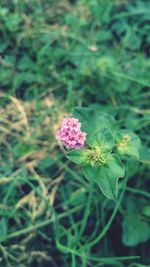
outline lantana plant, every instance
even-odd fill
[[[128,157],[132,157],[137,160],[139,160],[140,140],[138,136],[129,129],[120,129],[116,121],[111,115],[89,108],[75,108],[72,113],[71,117],[66,118],[62,121],[60,129],[57,133],[56,139],[63,144],[66,149],[66,157],[73,162],[81,166],[83,173],[87,180],[96,182],[100,189],[107,198],[112,199],[116,199],[118,194],[118,182],[119,178],[123,178],[125,175],[125,165],[122,161],[127,162],[124,160]]]

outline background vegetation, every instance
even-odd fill
[[[64,153],[58,146],[55,139],[55,134],[63,117],[71,112],[73,106],[93,106],[114,115],[121,127],[127,127],[136,132],[140,137],[144,146],[149,147],[150,143],[150,45],[150,0],[58,0],[0,0],[0,85],[0,194],[0,266],[5,267],[36,267],[52,267],[125,266],[135,267],[150,266],[149,248],[150,228],[150,195],[149,191],[150,149],[143,156],[143,163],[137,163],[131,162],[126,175],[128,179],[124,195],[119,197],[117,202],[106,199],[96,186],[91,191],[89,184],[82,175],[80,169],[65,159]]]

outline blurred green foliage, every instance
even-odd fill
[[[0,0],[0,82],[1,86],[0,95],[0,236],[0,265],[4,267],[11,267],[15,266],[24,267],[54,267],[59,266],[70,267],[126,266],[137,267],[150,265],[149,251],[150,195],[149,191],[150,151],[150,108],[150,0],[144,0],[57,0]],[[90,106],[102,112],[107,112],[115,117],[120,127],[131,129],[140,136],[143,146],[141,153],[143,163],[130,161],[126,171],[127,185],[119,196],[116,202],[106,200],[95,186],[91,188],[83,176],[79,168],[65,159],[63,149],[59,150],[54,136],[62,118],[71,111],[74,106]],[[124,184],[120,183],[120,192]]]

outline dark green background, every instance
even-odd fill
[[[67,161],[55,140],[55,134],[62,118],[71,111],[74,106],[93,106],[114,116],[118,121],[119,126],[129,128],[137,133],[145,146],[149,147],[150,143],[150,37],[150,0],[129,1],[121,0],[82,0],[74,1],[64,0],[58,1],[26,0],[0,0],[0,7],[0,176],[0,238],[2,242],[0,246],[0,266],[7,267],[17,266],[22,267],[51,267],[126,266],[135,267],[146,266],[150,265],[149,249],[150,245],[148,240],[150,235],[149,173],[150,153],[146,150],[144,163],[136,163],[132,161],[127,170],[129,179],[123,200],[114,221],[103,239],[89,251],[84,249],[84,245],[97,237],[104,228],[112,213],[115,203],[106,199],[95,186],[93,190],[92,204],[88,206],[89,185],[83,177],[79,168]],[[140,259],[126,260],[114,258],[125,256],[140,256]],[[85,209],[88,214],[88,221],[85,226],[82,220]],[[80,237],[79,228],[84,227],[84,233]],[[113,258],[107,261],[108,256]]]

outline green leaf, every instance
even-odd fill
[[[149,217],[150,217],[150,205],[145,205],[144,207],[143,205],[142,211],[143,215]]]
[[[32,70],[35,65],[34,63],[29,56],[25,55],[23,55],[20,59],[18,63],[18,68],[21,70],[29,70],[27,69],[31,70],[32,67]]]
[[[15,144],[13,148],[12,147],[13,154],[15,158],[21,157],[27,154],[31,154],[36,151],[37,148],[35,144],[30,144],[21,142],[17,142],[19,143]]]
[[[86,193],[86,189],[85,188],[81,188],[75,191],[71,194],[69,199],[67,199],[66,204],[69,205],[75,206],[80,205],[84,203],[85,203],[87,197]]]
[[[139,159],[140,153],[140,147],[141,145],[139,137],[133,132],[129,130],[121,130],[116,137],[118,153],[127,155],[132,156],[137,159]]]
[[[45,157],[39,162],[38,166],[41,171],[42,171],[50,167],[54,164],[55,161],[54,161],[49,155]]]
[[[150,164],[150,149],[145,146],[141,145],[140,148],[140,161],[144,163]]]
[[[88,143],[92,148],[96,148],[99,147],[102,151],[103,152],[110,152],[112,149],[114,142],[113,136],[112,135],[110,131],[106,128],[103,128],[101,129],[97,132],[92,135],[91,138]]]
[[[6,218],[5,220],[4,218],[0,220],[0,240],[6,237],[7,233],[7,227]]]
[[[13,13],[15,14],[11,14],[9,15],[4,17],[6,27],[11,31],[13,31],[13,32],[17,30],[18,27],[22,20],[21,16],[19,14]]]
[[[75,108],[72,113],[74,117],[78,118],[79,120],[82,124],[82,130],[86,132],[87,134],[87,142],[90,140],[92,135],[97,132],[101,129],[104,128],[108,128],[112,134],[115,134],[116,132],[117,127],[114,118],[106,113],[100,111],[96,109],[96,110],[89,108]]]
[[[104,195],[110,199],[116,199],[116,198],[118,194],[118,180],[119,178],[124,176],[125,174],[125,169],[122,163],[117,155],[113,154],[112,154],[108,156],[107,161],[104,165],[96,167],[88,166],[83,167],[83,172],[86,178],[91,181],[95,181],[97,183]]]
[[[88,151],[87,149],[82,149],[80,150],[74,150],[67,152],[66,157],[73,162],[80,165],[84,165],[87,164],[87,159],[88,161],[87,157]]]
[[[122,226],[123,228],[123,233],[122,240],[124,245],[129,246],[135,246],[139,244],[140,243],[147,241],[150,237],[150,229],[149,225],[145,222],[140,220],[140,216],[139,218],[138,214],[133,214],[133,213],[125,216]]]

